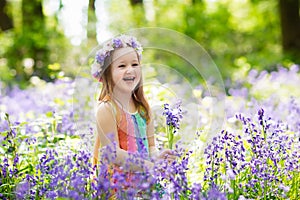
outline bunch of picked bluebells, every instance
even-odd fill
[[[180,122],[183,117],[182,112],[181,106],[181,102],[177,102],[174,106],[173,108],[167,103],[164,104],[164,108],[163,115],[165,116],[166,120],[166,129],[168,141],[168,146],[171,150],[172,149],[174,140],[174,134],[176,134],[180,127]]]
[[[141,45],[137,40],[135,37],[126,35],[121,35],[119,36],[114,38],[103,44],[103,47],[99,50],[96,53],[94,62],[91,67],[91,72],[94,78],[95,78],[100,81],[101,79],[102,74],[104,70],[106,58],[108,58],[111,54],[111,52],[118,48],[131,47],[136,51],[139,57],[140,60],[141,58],[143,49]]]

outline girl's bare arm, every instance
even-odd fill
[[[104,103],[104,102],[99,105],[96,116],[97,120],[97,134],[95,142],[94,153],[94,164],[96,164],[98,160],[100,147],[100,145],[102,149],[111,149],[115,150],[115,155],[106,155],[112,157],[111,162],[119,166],[124,166],[129,167],[129,170],[136,171],[143,171],[147,169],[145,168],[151,169],[155,166],[153,163],[147,160],[140,158],[135,158],[141,162],[145,163],[143,167],[132,162],[127,162],[129,156],[128,152],[124,150],[119,147],[119,143],[117,131],[117,125],[116,116],[110,103]],[[103,151],[107,153],[112,153],[107,151]],[[99,144],[101,140],[101,145]]]

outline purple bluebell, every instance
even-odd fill
[[[114,39],[113,40],[113,47],[116,48],[121,48],[122,47],[122,43],[121,39],[117,38],[116,38]]]
[[[179,130],[180,122],[180,121],[183,117],[182,113],[181,104],[179,103],[176,104],[174,108],[172,108],[168,103],[164,104],[164,110],[163,115],[166,116],[166,124],[175,128],[175,132],[178,128]]]

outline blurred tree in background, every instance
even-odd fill
[[[279,0],[280,10],[281,23],[282,43],[283,50],[292,58],[290,59],[295,59],[297,63],[300,63],[300,22],[299,7],[300,1],[298,0]]]
[[[20,1],[9,1],[9,6],[3,9],[6,13],[13,13],[14,28],[13,27],[5,32],[1,32],[0,39],[2,45],[1,53],[2,61],[0,65],[6,65],[6,68],[1,68],[1,80],[11,84],[14,82],[19,84],[23,88],[28,84],[28,80],[33,76],[36,76],[43,80],[50,81],[55,79],[60,69],[60,65],[56,63],[58,58],[63,56],[67,46],[67,43],[64,36],[57,26],[58,22],[57,18],[50,19],[52,18],[44,16],[43,4],[43,0],[24,0]]]
[[[113,35],[122,33],[134,28],[145,27],[160,27],[172,29],[187,35],[201,44],[208,52],[219,68],[224,78],[232,78],[239,77],[253,68],[271,70],[275,69],[278,64],[287,66],[291,63],[300,63],[299,48],[300,23],[299,16],[299,0],[247,0],[243,1],[235,0],[187,0],[183,1],[165,0],[134,0],[120,1],[88,0],[88,7],[81,9],[81,13],[75,12],[71,15],[85,15],[87,23],[78,22],[86,31],[87,37],[83,39],[80,45],[70,45],[70,40],[64,33],[66,32],[59,17],[62,10],[68,2],[63,0],[55,0],[51,2],[59,2],[59,7],[53,15],[45,15],[45,2],[50,2],[49,0],[21,0],[15,1],[1,0],[0,7],[0,40],[1,44],[0,51],[0,68],[1,80],[5,82],[16,82],[26,84],[30,77],[37,76],[48,81],[55,79],[62,69],[69,75],[74,75],[76,67],[80,66],[80,60],[86,57],[93,48],[108,38],[102,32],[106,21],[110,24],[104,28]],[[183,59],[167,53],[157,52],[149,52],[148,61],[162,62],[169,66],[173,67],[181,73],[198,81],[196,71],[188,70],[188,64]],[[154,36],[163,43],[166,38]],[[75,16],[69,16],[68,20],[73,20]],[[108,13],[103,17],[103,9]],[[79,2],[72,1],[72,5]]]
[[[7,1],[5,0],[1,0],[0,3],[0,26],[1,30],[5,31],[10,29],[13,28],[13,24],[11,16],[9,16],[7,10],[6,12],[6,7]]]
[[[191,37],[200,43],[208,52],[219,67],[224,77],[228,77],[232,74],[237,73],[242,73],[252,68],[261,69],[273,70],[278,63],[288,62],[298,62],[299,56],[290,56],[290,54],[283,55],[281,44],[281,34],[279,5],[279,1],[272,0],[256,1],[221,0],[212,2],[203,0],[201,1],[185,1],[174,4],[174,1],[153,1],[155,14],[152,20],[148,21],[145,26],[154,26],[170,28],[183,33]],[[181,63],[175,64],[171,59],[169,65],[179,68],[183,67],[180,72],[184,73],[186,66]],[[296,16],[288,17],[287,21],[292,24],[294,31],[296,27],[300,27],[298,23],[292,23],[296,21],[290,19]],[[116,26],[122,22],[116,18],[116,22],[113,28],[119,31],[124,31],[126,30]],[[299,5],[294,5],[293,9],[299,11]],[[138,21],[137,23],[131,25],[132,28],[139,25]],[[294,51],[299,53],[300,50],[297,46]],[[295,43],[297,37],[291,38]],[[133,18],[137,21],[140,18]],[[158,39],[163,41],[163,37]]]
[[[15,31],[14,41],[12,46],[8,50],[7,55],[8,61],[8,65],[16,70],[16,80],[18,81],[29,80],[30,76],[35,75],[39,76],[39,77],[48,81],[50,80],[49,75],[49,71],[47,67],[46,67],[49,62],[49,54],[50,50],[47,45],[48,40],[47,31],[45,25],[45,18],[43,12],[42,4],[41,0],[22,0],[22,17],[21,28]]]

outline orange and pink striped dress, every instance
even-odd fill
[[[120,148],[125,150],[131,153],[138,153],[149,156],[149,148],[147,134],[147,126],[146,121],[138,112],[134,113],[130,113],[117,106],[117,112],[119,112],[118,127],[117,125],[118,131],[118,135]]]
[[[102,100],[102,102],[108,102],[111,104],[116,115],[117,121],[117,127],[119,142],[119,147],[122,149],[127,151],[131,153],[139,153],[147,156],[147,160],[148,159],[150,158],[149,153],[149,148],[147,134],[147,126],[146,119],[142,117],[140,113],[136,112],[137,113],[130,113],[121,108],[118,104],[113,102],[109,96],[107,94]]]

